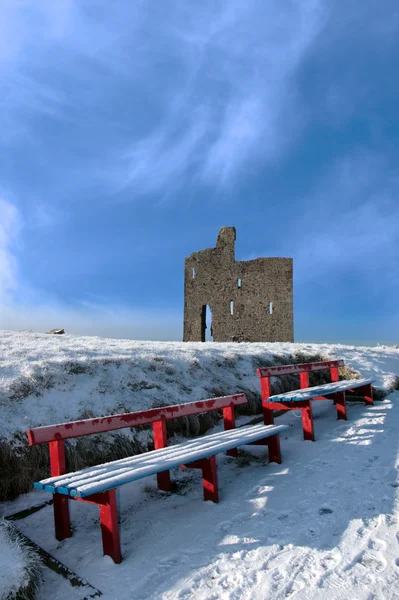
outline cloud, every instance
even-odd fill
[[[169,193],[177,188],[181,183],[178,179],[189,169],[198,166],[198,160],[195,156],[195,152],[206,131],[206,118],[204,114],[199,114],[194,124],[186,130],[173,132],[173,124],[169,126],[171,130],[156,132],[146,138],[138,141],[126,155],[124,169],[118,169],[121,188],[132,187],[139,195],[168,189]],[[170,144],[171,137],[175,141]]]
[[[17,286],[18,275],[17,274],[17,263],[15,255],[15,248],[18,241],[19,234],[21,227],[21,221],[19,213],[17,209],[12,203],[0,198],[0,303],[5,300],[8,299]]]
[[[287,147],[295,143],[306,116],[296,94],[295,78],[313,43],[322,30],[328,15],[325,0],[313,0],[308,3],[253,0],[243,3],[205,1],[188,5],[166,1],[156,3],[157,9],[145,2],[111,4],[98,0],[90,0],[83,4],[75,0],[33,2],[29,0],[4,0],[0,7],[0,91],[4,100],[4,109],[0,118],[4,141],[11,142],[27,137],[38,142],[34,133],[38,114],[50,120],[80,120],[75,111],[106,108],[107,95],[114,87],[131,98],[131,123],[124,132],[118,125],[117,114],[103,118],[104,135],[120,135],[114,145],[106,153],[94,145],[91,150],[98,158],[92,173],[86,164],[86,175],[108,180],[111,188],[129,187],[139,195],[162,191],[169,185],[172,189],[188,180],[216,186],[228,185],[250,168],[254,161],[264,163],[277,160]],[[146,116],[145,104],[150,102],[151,112]]]
[[[157,124],[157,135],[152,133],[132,144],[129,184],[143,191],[149,190],[146,181],[151,180],[150,191],[162,189],[169,180],[193,178],[198,182],[219,186],[228,185],[253,166],[253,162],[264,163],[276,161],[287,147],[295,142],[305,118],[297,101],[295,90],[295,75],[313,42],[325,24],[326,12],[323,2],[300,3],[262,2],[255,0],[244,5],[219,3],[219,11],[213,12],[208,2],[196,11],[209,17],[197,19],[187,12],[176,21],[173,29],[166,27],[167,42],[185,75],[183,81],[172,91],[179,98],[167,104],[161,122]],[[184,137],[174,134],[180,123],[184,129]],[[160,135],[163,142],[161,148],[159,142]],[[154,165],[157,175],[153,178]]]

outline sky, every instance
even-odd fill
[[[0,329],[44,331],[63,326],[68,333],[155,340],[182,339],[184,258],[193,252],[214,246],[220,226],[237,227],[236,260],[246,260],[261,256],[293,257],[295,341],[370,343],[399,343],[399,78],[399,7],[396,1],[248,0],[244,3],[227,0],[138,0],[131,2],[96,0],[2,0],[0,7]]]

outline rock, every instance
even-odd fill
[[[47,332],[45,333],[50,334],[65,334],[65,333],[64,329],[53,329]]]

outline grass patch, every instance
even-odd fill
[[[33,600],[39,583],[41,568],[41,562],[37,553],[30,547],[26,543],[23,537],[13,525],[6,521],[0,521],[0,547],[2,550],[0,553],[0,597],[5,600]]]
[[[252,376],[255,369],[260,367],[330,360],[319,354],[309,355],[296,353],[284,358],[279,357],[272,361],[269,353],[264,360],[260,355],[252,358],[252,370],[241,370],[237,363],[246,357],[233,357],[229,355],[215,359],[219,369],[224,369],[225,373],[215,376],[208,387],[203,388],[206,392],[202,398],[195,397],[195,382],[190,386],[179,380],[179,376],[162,355],[154,357],[146,367],[147,371],[158,371],[162,377],[154,382],[139,375],[136,381],[129,381],[115,399],[112,413],[132,412],[128,394],[133,391],[149,394],[165,389],[165,398],[168,388],[162,378],[166,375],[175,375],[169,382],[179,385],[180,393],[169,401],[153,401],[153,408],[179,403],[178,397],[194,395],[193,400],[225,396],[241,392],[246,394],[249,403],[235,407],[236,415],[256,416],[261,413],[260,383]],[[79,438],[66,444],[67,466],[69,471],[124,458],[153,449],[151,424],[120,433],[114,432]],[[34,482],[49,475],[48,445],[29,447],[24,433],[18,433],[11,442],[0,440],[0,500],[12,500],[20,494],[30,491]],[[176,435],[188,438],[203,435],[222,419],[222,411],[212,411],[167,421],[167,432],[169,437]],[[20,381],[12,389],[11,400],[19,400],[30,394],[40,394],[39,383],[46,390],[54,384],[50,371],[34,378]],[[285,375],[271,378],[272,395],[299,388],[299,375]],[[310,373],[310,386],[320,385],[330,381],[329,370]],[[69,361],[67,371],[76,375],[89,372],[89,367],[85,362]],[[340,379],[358,379],[360,374],[346,365],[340,371]],[[105,374],[97,393],[110,393],[111,382]],[[81,412],[77,418],[88,418],[100,416],[91,408]],[[188,368],[196,370],[203,369],[201,362],[195,357]],[[105,360],[102,364],[121,365],[119,360]],[[375,390],[375,399],[381,399],[387,394]],[[399,376],[392,383],[392,389],[399,389]]]

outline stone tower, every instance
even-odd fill
[[[235,249],[236,231],[234,227],[222,227],[219,233],[215,248],[209,248],[192,254],[185,259],[184,310],[184,328],[183,341],[205,341],[206,321],[206,308],[208,304],[212,314],[212,333],[214,341],[221,342],[241,341],[252,342],[290,342],[294,341],[293,324],[293,260],[289,258],[259,258],[247,261],[235,261]]]

